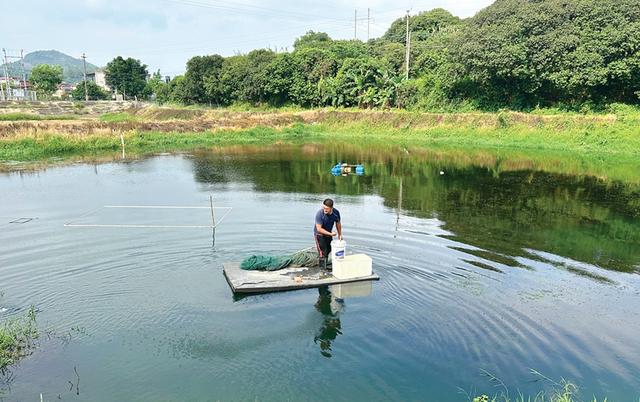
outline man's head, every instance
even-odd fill
[[[331,214],[333,210],[333,200],[329,198],[328,198],[323,201],[323,210],[325,214]]]

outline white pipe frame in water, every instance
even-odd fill
[[[213,207],[213,205],[207,207],[199,206],[156,206],[116,205],[105,205],[102,208],[126,208],[149,209],[211,209],[213,221],[211,225],[155,225],[133,224],[82,224],[70,222],[64,224],[65,227],[83,227],[106,228],[210,228],[214,229],[221,224],[225,217],[232,211],[233,207]],[[227,210],[216,223],[213,213],[214,208],[215,209]],[[79,218],[84,217],[101,208],[99,208],[90,211],[80,216]]]

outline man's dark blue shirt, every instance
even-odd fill
[[[323,209],[320,209],[316,214],[315,218],[315,222],[313,230],[314,231],[314,235],[318,235],[316,224],[320,224],[322,228],[328,231],[328,232],[332,232],[334,223],[340,222],[340,212],[336,209],[334,207],[331,214],[325,214]]]

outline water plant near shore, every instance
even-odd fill
[[[539,391],[534,395],[525,396],[522,392],[517,392],[517,396],[512,397],[506,385],[501,380],[485,370],[482,370],[484,375],[488,377],[491,383],[503,389],[499,393],[493,396],[482,394],[472,398],[468,396],[469,402],[579,402],[584,400],[579,397],[579,390],[578,386],[571,382],[564,379],[556,381],[542,374],[536,370],[530,368],[530,372],[536,376],[540,380],[551,385],[552,389]],[[599,402],[595,396],[587,402]],[[607,402],[607,398],[605,398],[600,402]]]
[[[0,372],[3,372],[9,366],[16,363],[20,359],[28,355],[32,352],[34,346],[34,342],[39,336],[39,332],[36,325],[36,310],[32,305],[29,309],[26,315],[22,317],[9,318],[4,323],[0,324]]]

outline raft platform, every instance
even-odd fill
[[[324,270],[319,267],[290,267],[275,271],[264,271],[242,270],[238,262],[223,263],[223,273],[229,285],[234,293],[262,293],[295,290],[299,289],[314,288],[325,286],[365,281],[380,280],[379,276],[374,273],[370,276],[345,279],[340,279],[336,278],[329,272]]]

